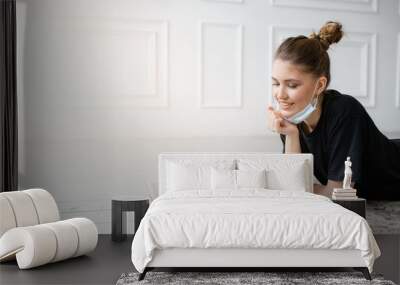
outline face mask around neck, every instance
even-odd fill
[[[318,96],[314,97],[313,95],[314,98],[312,100],[304,109],[297,113],[289,117],[286,117],[285,119],[290,122],[294,124],[298,124],[302,122],[308,118],[311,114],[312,112],[316,110],[316,108],[318,101]],[[278,110],[279,108],[279,102],[278,104]],[[316,89],[315,87],[314,91]]]

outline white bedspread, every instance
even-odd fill
[[[238,191],[221,191],[214,193],[210,191],[184,191],[165,193],[152,202],[135,235],[132,245],[132,261],[136,269],[141,273],[151,260],[155,248],[161,249],[173,247],[184,248],[274,248],[331,249],[359,249],[367,267],[372,272],[374,260],[380,256],[380,252],[367,221],[358,215],[334,203],[326,197],[306,192],[251,189],[242,189]]]

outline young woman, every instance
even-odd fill
[[[314,174],[321,184],[314,184],[314,193],[330,197],[334,188],[341,188],[344,175],[344,163],[347,157],[351,157],[353,174],[352,179],[352,186],[357,189],[358,196],[369,199],[388,200],[400,200],[400,146],[395,144],[379,131],[363,106],[353,96],[342,94],[334,89],[326,89],[330,81],[330,62],[327,50],[331,44],[339,42],[343,34],[341,24],[336,22],[327,22],[320,30],[318,34],[312,33],[310,37],[300,36],[287,38],[280,46],[275,54],[272,72],[272,92],[278,108],[268,107],[270,128],[281,135],[285,153],[312,153],[314,157]]]

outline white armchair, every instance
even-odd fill
[[[60,221],[59,211],[55,201],[51,194],[47,191],[43,189],[28,189],[30,190],[5,192],[0,193],[0,262],[16,259],[20,269],[26,269],[78,256],[83,255],[95,249],[98,239],[98,232],[94,223],[90,220],[86,218],[76,218]]]

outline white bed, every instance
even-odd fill
[[[381,254],[366,220],[322,196],[313,194],[313,159],[311,154],[234,153],[161,153],[159,157],[159,197],[152,202],[135,235],[132,245],[132,261],[137,270],[142,273],[138,279],[142,280],[147,271],[157,267],[351,267],[360,269],[369,280],[374,261]],[[260,188],[239,188],[206,189],[207,185],[201,183],[211,178],[200,171],[198,177],[191,177],[189,172],[184,179],[177,178],[171,169],[173,165],[193,166],[206,169],[211,166],[228,171],[229,168],[250,171],[266,167],[268,172],[266,189]],[[198,181],[195,188],[185,188],[185,183],[191,183],[190,179]],[[235,181],[239,183],[238,175]]]

